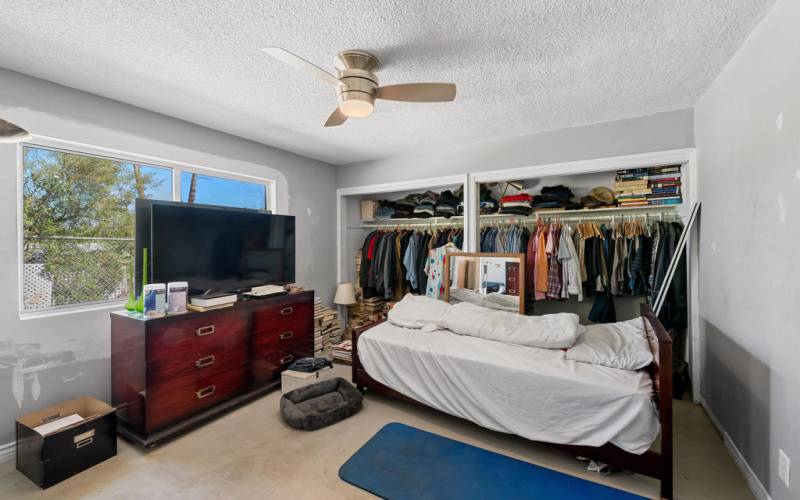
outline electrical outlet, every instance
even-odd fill
[[[785,454],[783,450],[780,449],[778,450],[779,456],[778,470],[780,479],[782,480],[787,487],[790,487],[790,458]]]

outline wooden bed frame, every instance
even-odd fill
[[[648,305],[642,304],[641,313],[646,320],[645,325],[651,335],[654,334],[658,341],[657,363],[654,363],[647,369],[653,379],[654,391],[653,399],[658,408],[661,431],[658,439],[660,446],[658,451],[651,449],[640,455],[629,453],[610,443],[598,447],[569,445],[550,443],[545,444],[565,450],[578,456],[583,456],[660,480],[660,495],[662,499],[672,500],[673,496],[672,390],[672,338]],[[353,352],[352,375],[353,382],[361,392],[370,390],[416,404],[423,404],[396,391],[378,382],[368,375],[362,365],[358,356],[357,343],[360,335],[381,322],[377,322],[355,330],[353,338]]]

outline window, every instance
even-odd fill
[[[135,226],[134,207],[136,198],[173,200],[173,178],[180,180],[182,201],[266,210],[269,181],[243,180],[208,175],[94,155],[71,152],[40,146],[24,145],[22,151],[22,231],[21,312],[26,313],[83,305],[122,300],[128,295],[128,270],[133,259]]]
[[[181,201],[191,203],[218,205],[239,208],[257,209],[264,210],[267,206],[267,189],[264,183],[249,182],[227,178],[187,172],[181,172]]]

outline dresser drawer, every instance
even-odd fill
[[[305,301],[286,302],[255,311],[254,316],[254,324],[253,328],[255,332],[283,333],[289,331],[295,331],[301,328],[308,327],[313,327],[313,305],[311,301],[303,300]]]
[[[253,345],[251,363],[252,371],[255,383],[273,379],[279,372],[286,368],[295,360],[302,356],[298,356],[299,352],[294,346],[299,343],[307,342],[307,335],[296,334],[292,330],[278,334],[274,333],[258,332],[253,335]]]
[[[304,337],[293,340],[295,341],[285,343],[281,345],[282,364],[285,367],[289,365],[295,360],[306,357],[313,357],[314,352],[313,339],[308,337]]]
[[[249,355],[246,336],[226,336],[215,342],[197,342],[192,345],[188,345],[186,349],[175,355],[158,357],[147,361],[147,380],[155,384],[175,376],[192,373],[199,377],[247,363]]]
[[[235,395],[245,388],[248,380],[247,365],[238,365],[203,376],[191,373],[165,380],[147,388],[147,427],[150,432],[185,417],[201,411]]]
[[[245,311],[221,312],[197,314],[196,317],[188,316],[172,321],[157,324],[147,330],[146,348],[148,362],[164,362],[168,364],[187,358],[192,362],[198,358],[212,354],[216,351],[235,349],[239,346],[245,347],[250,315]]]

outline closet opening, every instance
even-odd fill
[[[445,247],[455,251],[466,250],[468,240],[465,228],[465,197],[466,175],[429,184],[422,182],[405,189],[398,189],[376,192],[363,192],[340,197],[340,206],[346,226],[344,251],[346,262],[340,254],[340,281],[353,282],[357,304],[348,307],[346,313],[345,338],[351,338],[354,329],[384,319],[389,309],[406,294],[425,295],[429,287],[440,288],[431,277],[428,261],[430,250]]]
[[[473,208],[477,227],[477,248],[480,252],[525,254],[525,314],[537,315],[564,312],[576,313],[584,324],[632,320],[640,315],[640,304],[654,304],[661,288],[665,287],[665,299],[659,317],[672,334],[674,343],[675,396],[681,398],[689,394],[690,383],[689,370],[690,348],[687,341],[689,326],[689,284],[686,254],[676,255],[676,246],[685,228],[683,221],[689,205],[685,195],[685,165],[676,163],[575,174],[494,179],[476,183],[476,202]],[[669,285],[665,285],[668,270],[674,258],[678,266]]]

